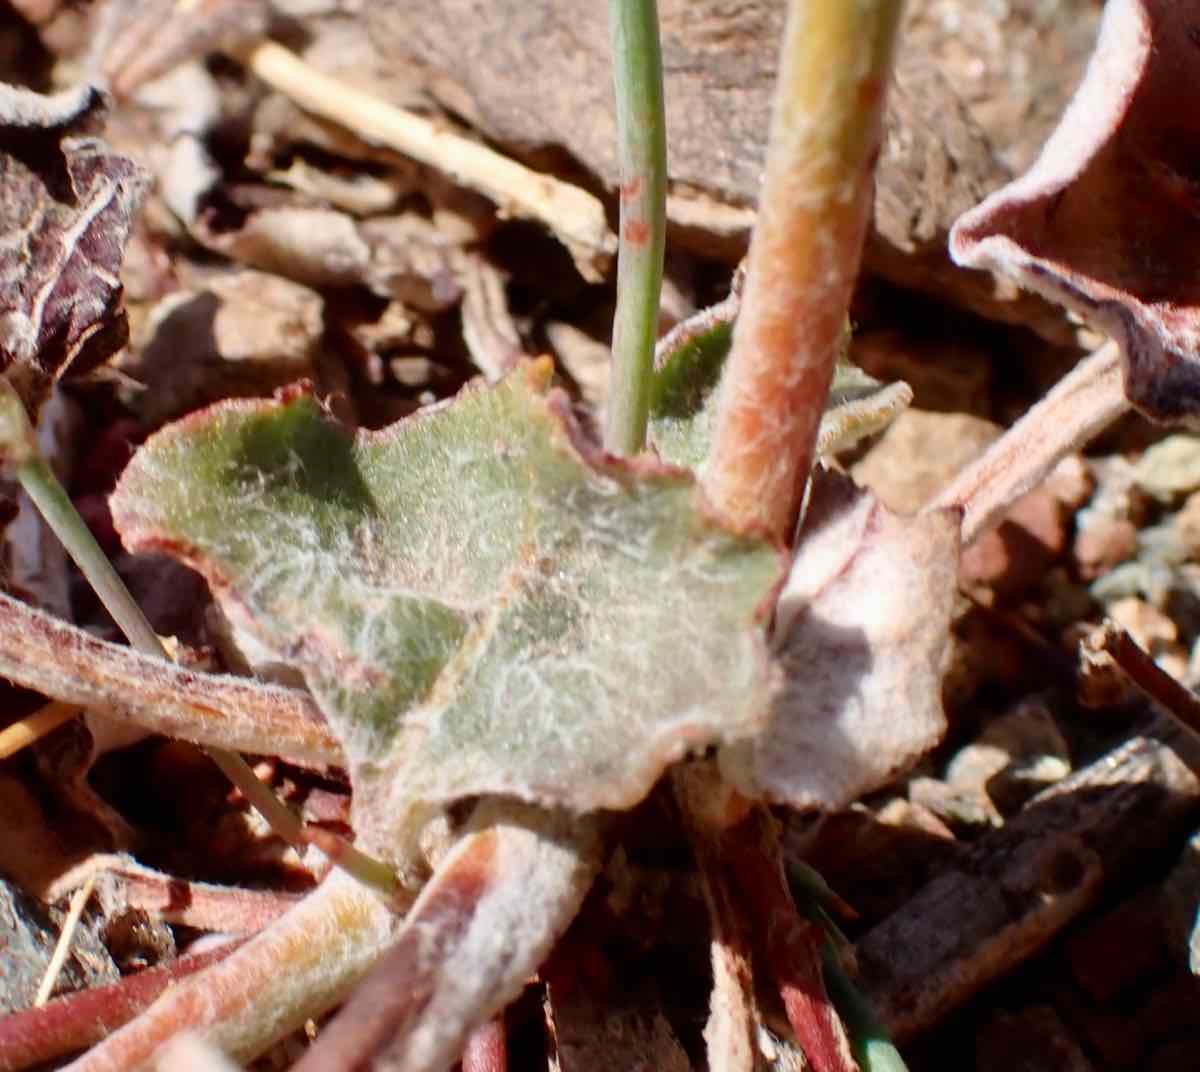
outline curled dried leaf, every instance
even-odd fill
[[[881,785],[938,741],[945,727],[940,681],[949,652],[949,627],[957,573],[959,514],[950,508],[910,517],[895,514],[847,477],[818,469],[814,474],[808,510],[792,569],[777,606],[773,649],[785,675],[785,686],[773,702],[770,724],[752,746],[738,745],[725,750],[722,763],[744,791],[803,808],[841,808],[858,796]]]
[[[960,264],[1000,271],[1074,311],[1122,344],[1126,392],[1135,406],[1154,419],[1169,420],[1200,417],[1200,299],[1194,253],[1200,234],[1200,174],[1196,166],[1200,145],[1200,118],[1187,102],[1185,88],[1200,76],[1200,53],[1195,46],[1197,4],[1172,0],[1113,0],[1106,6],[1098,43],[1081,86],[1036,163],[1025,175],[999,190],[958,220],[951,234],[951,253]]]

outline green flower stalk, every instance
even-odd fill
[[[880,143],[883,109],[903,0],[789,0],[762,194],[750,254],[743,302],[721,388],[714,443],[705,488],[721,512],[735,525],[764,529],[781,540],[790,540],[813,459],[818,429],[835,366],[846,313],[857,273],[872,199],[872,174]]]
[[[609,0],[621,182],[617,304],[613,332],[613,371],[605,434],[605,448],[615,454],[632,455],[644,448],[649,409],[650,381],[657,327],[665,245],[666,143],[661,53],[655,0]]]

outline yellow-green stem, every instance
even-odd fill
[[[657,329],[665,244],[666,146],[661,57],[656,0],[608,0],[613,59],[620,168],[620,222],[617,303],[613,331],[613,366],[605,433],[605,448],[616,454],[635,454],[644,447],[648,419],[650,382]]]
[[[761,201],[749,258],[745,291],[722,386],[713,449],[706,475],[706,491],[727,519],[738,526],[763,529],[780,539],[790,539],[814,455],[815,442],[838,352],[840,336],[858,268],[871,202],[873,168],[880,144],[882,115],[902,0],[791,0],[786,22]]]

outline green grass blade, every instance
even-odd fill
[[[666,142],[661,53],[655,0],[609,0],[609,10],[616,96],[621,179],[617,306],[613,332],[613,370],[604,446],[614,454],[635,454],[644,447],[649,408],[650,378],[657,327],[665,244]]]

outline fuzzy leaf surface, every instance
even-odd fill
[[[780,555],[765,542],[731,535],[709,516],[690,475],[652,462],[610,460],[576,433],[562,396],[545,391],[549,365],[525,365],[492,390],[469,389],[452,402],[377,432],[352,434],[328,418],[311,398],[221,404],[167,428],[139,450],[113,497],[114,518],[128,545],[175,552],[205,574],[230,616],[302,673],[341,741],[354,779],[358,832],[385,853],[396,850],[397,830],[420,819],[422,810],[475,794],[499,794],[581,810],[632,805],[648,790],[663,768],[689,749],[754,735],[764,719],[772,684],[760,617],[781,574]]]
[[[741,300],[736,290],[726,300],[687,319],[658,343],[652,378],[648,438],[652,447],[670,464],[699,471],[710,450],[720,377],[732,340],[732,326]],[[912,390],[903,382],[884,384],[847,361],[838,361],[818,436],[818,455],[834,454],[851,448],[860,440],[883,430],[912,400]]]
[[[838,809],[883,784],[939,741],[945,727],[940,685],[950,652],[950,622],[957,582],[959,515],[956,509],[934,509],[912,517],[896,514],[845,475],[814,469],[809,503],[792,568],[777,605],[773,647],[786,681],[774,699],[769,727],[751,744],[736,744],[722,752],[722,767],[744,791],[801,809]]]

